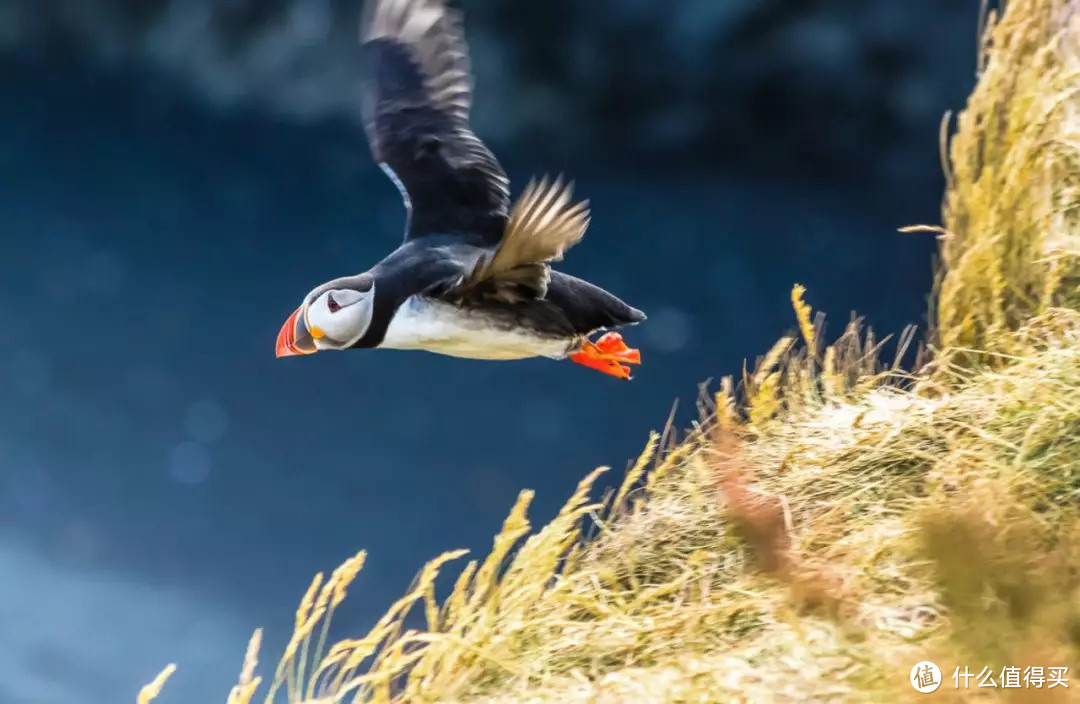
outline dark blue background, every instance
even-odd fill
[[[293,607],[312,576],[365,546],[371,554],[339,626],[363,629],[402,591],[425,560],[451,547],[484,551],[520,488],[535,488],[534,521],[548,520],[583,474],[597,465],[625,466],[679,398],[681,423],[690,420],[699,382],[734,372],[791,328],[790,287],[799,281],[837,334],[854,310],[883,334],[923,321],[934,242],[925,236],[897,234],[900,225],[937,221],[941,179],[934,169],[900,185],[801,162],[756,164],[737,132],[727,136],[734,157],[711,168],[674,156],[615,164],[593,153],[566,155],[525,138],[497,144],[517,191],[532,173],[569,171],[593,206],[594,226],[561,268],[609,288],[651,315],[647,324],[626,333],[646,359],[634,383],[624,384],[577,366],[547,361],[484,363],[410,352],[373,351],[276,360],[271,345],[281,322],[313,284],[366,268],[399,242],[404,214],[396,190],[372,163],[359,127],[340,116],[303,124],[255,107],[222,111],[141,66],[99,69],[74,53],[22,48],[0,56],[0,449],[0,647],[4,652],[0,701],[36,703],[132,701],[136,688],[172,659],[181,667],[162,702],[221,701],[236,674],[251,628],[268,626],[264,661],[274,660],[287,638]],[[928,130],[917,159],[933,164],[937,131]]]

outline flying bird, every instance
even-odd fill
[[[621,379],[631,379],[630,365],[641,364],[640,351],[629,348],[615,329],[645,321],[645,315],[600,287],[550,268],[585,235],[590,219],[589,202],[573,202],[573,185],[560,178],[531,180],[517,200],[511,201],[508,177],[496,158],[469,126],[473,79],[459,12],[446,7],[443,0],[368,0],[361,24],[363,78],[360,98],[364,126],[374,159],[399,189],[407,211],[404,243],[367,271],[327,281],[311,290],[281,328],[276,341],[276,357],[304,355],[326,350],[373,349],[421,350],[462,358],[505,360],[539,357],[567,359]]]

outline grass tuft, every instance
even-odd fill
[[[450,596],[436,600],[434,580],[465,552],[448,552],[424,566],[412,587],[365,636],[325,645],[329,620],[365,559],[362,552],[309,587],[266,699],[284,691],[288,702],[480,702],[897,701],[910,698],[909,668],[922,659],[935,661],[946,678],[938,697],[1021,700],[1006,689],[952,690],[953,670],[1035,666],[1075,668],[1080,660],[1080,128],[1080,5],[1074,0],[1010,0],[1002,15],[988,14],[977,85],[946,146],[947,188],[929,348],[910,373],[897,363],[916,335],[904,330],[896,360],[881,360],[881,341],[854,319],[834,342],[826,345],[801,285],[791,291],[797,334],[783,338],[736,381],[725,377],[689,433],[653,434],[618,488],[600,503],[588,499],[602,468],[584,478],[555,519],[534,533],[526,515],[532,492],[521,492],[486,557],[460,566]],[[259,683],[254,674],[260,638],[256,631],[229,704],[247,704]],[[1064,701],[1071,688],[1021,690],[1025,701]],[[406,630],[405,616],[422,609],[427,625]],[[169,669],[139,696],[143,703],[155,696]]]
[[[980,55],[981,76],[965,110],[958,116],[956,134],[948,145],[948,187],[941,251],[942,268],[937,303],[938,345],[968,357],[976,353],[984,363],[988,354],[1011,351],[1013,332],[1035,316],[1060,308],[1080,309],[1080,229],[1077,225],[1080,163],[1080,100],[1080,55],[1076,25],[1076,3],[1069,0],[1010,0],[1001,21],[991,12]]]

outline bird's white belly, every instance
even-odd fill
[[[510,360],[537,357],[564,358],[572,344],[572,340],[547,338],[523,328],[505,328],[495,325],[487,318],[477,313],[435,300],[412,297],[400,306],[393,318],[379,347],[404,350],[422,350],[455,357],[490,360]]]

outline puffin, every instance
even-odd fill
[[[445,0],[367,0],[360,23],[361,63],[360,112],[373,158],[399,190],[406,210],[403,243],[365,272],[335,278],[312,288],[281,327],[276,340],[276,358],[333,350],[374,349],[415,350],[478,360],[566,359],[619,379],[632,379],[631,366],[641,364],[640,351],[627,346],[617,329],[645,321],[646,315],[595,284],[552,269],[568,249],[581,241],[591,221],[589,202],[573,200],[574,184],[561,177],[531,179],[517,199],[511,200],[509,179],[497,159],[470,126],[473,77],[460,12],[446,6]]]

